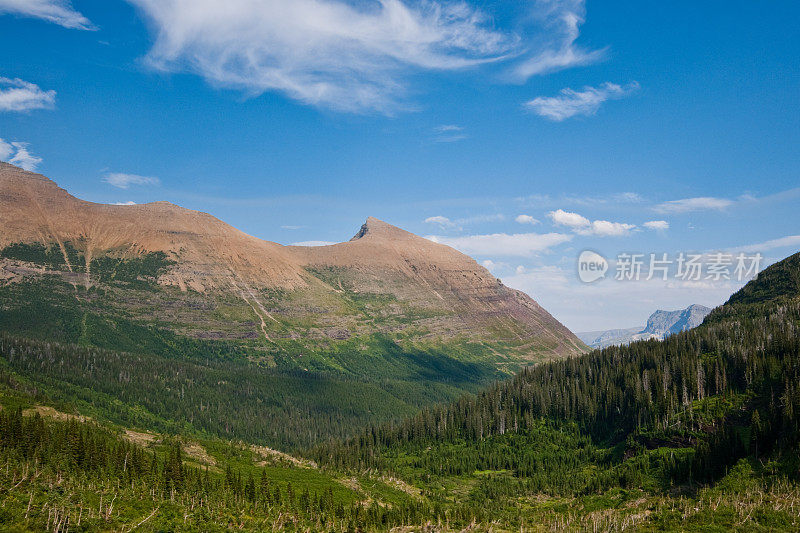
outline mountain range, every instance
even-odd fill
[[[0,249],[3,257],[0,278],[10,282],[56,273],[67,284],[89,290],[116,282],[141,281],[142,276],[125,280],[123,271],[148,263],[157,269],[149,273],[158,294],[139,295],[131,284],[126,285],[125,311],[138,319],[156,319],[174,331],[191,336],[242,340],[260,338],[266,351],[288,343],[303,345],[307,340],[328,343],[380,332],[409,343],[458,341],[489,353],[502,350],[504,356],[521,362],[577,354],[583,347],[573,334],[525,294],[506,287],[473,259],[449,247],[426,240],[370,216],[350,242],[318,247],[283,246],[249,236],[205,213],[185,209],[166,202],[123,206],[90,203],[74,198],[49,179],[0,162]],[[25,246],[45,247],[40,261],[27,261]]]
[[[704,318],[711,312],[711,308],[697,304],[693,304],[684,309],[672,311],[657,310],[648,318],[646,326],[623,329],[616,329],[575,333],[583,342],[592,348],[598,349],[616,345],[623,345],[640,340],[656,339],[661,340],[669,335],[694,328],[701,324]]]
[[[586,351],[585,346],[526,295],[506,288],[470,258],[371,217],[349,242],[323,247],[287,247],[250,237],[210,216],[163,203],[134,206],[106,206],[77,200],[43,177],[4,165],[0,170],[0,483],[4,496],[0,522],[18,530],[160,530],[431,531],[675,530],[796,531],[800,528],[797,445],[800,440],[800,344],[800,253],[774,264],[711,313],[701,306],[654,313],[638,334],[664,339]]]
[[[167,372],[197,373],[196,401],[185,420],[287,449],[322,438],[345,435],[364,424],[409,415],[421,407],[470,393],[531,363],[574,356],[588,349],[581,341],[526,294],[505,286],[472,258],[370,216],[349,242],[317,247],[285,246],[250,236],[211,216],[164,202],[135,205],[105,205],[79,200],[43,176],[0,162],[0,333],[107,351],[109,369],[118,352],[135,354]],[[140,394],[155,384],[139,375],[125,382],[108,373],[85,382],[86,373],[76,367],[52,378],[82,388],[87,398],[106,382],[105,394],[148,405],[149,416],[163,416],[169,409]],[[248,395],[242,414],[230,396]],[[215,400],[221,402],[215,414],[204,407]]]

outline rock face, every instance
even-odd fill
[[[658,338],[663,338],[669,335],[694,328],[701,324],[706,316],[710,313],[711,309],[702,305],[694,304],[682,310],[672,311],[665,311],[659,310],[652,314],[649,318],[646,326],[642,333],[652,335]]]
[[[647,325],[643,327],[579,333],[577,334],[580,339],[592,348],[603,348],[615,345],[624,345],[638,340],[663,339],[672,334],[691,329],[700,325],[712,309],[698,304],[693,304],[685,309],[673,311],[656,310],[648,319]]]
[[[351,241],[323,247],[290,247],[252,237],[205,213],[189,210],[164,202],[122,206],[90,203],[75,198],[45,177],[0,162],[0,250],[18,243],[40,243],[65,257],[60,272],[67,281],[90,288],[102,283],[92,272],[95,258],[108,257],[123,260],[161,251],[173,263],[158,276],[157,284],[172,300],[176,310],[172,315],[157,317],[163,322],[181,322],[175,329],[192,336],[210,338],[252,337],[254,332],[268,341],[278,338],[323,338],[331,342],[377,331],[404,338],[407,342],[459,339],[486,345],[488,350],[525,360],[567,356],[585,349],[580,340],[524,293],[506,287],[474,260],[449,247],[435,243],[370,217]],[[19,270],[32,266],[0,258],[0,280],[20,280]],[[202,310],[220,310],[224,301],[226,310],[237,301],[242,313],[231,312],[209,327]],[[196,323],[189,308],[196,308]]]

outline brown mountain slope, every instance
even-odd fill
[[[119,313],[142,322],[154,320],[180,334],[196,337],[239,339],[261,344],[266,353],[312,349],[331,350],[335,344],[379,333],[403,345],[444,346],[452,342],[473,346],[470,351],[496,355],[498,359],[522,362],[575,354],[584,347],[577,338],[527,295],[504,286],[474,260],[446,246],[437,244],[370,217],[352,241],[324,247],[288,247],[254,238],[208,215],[163,202],[128,206],[97,204],[76,199],[45,177],[0,162],[0,251],[19,243],[41,243],[64,258],[63,265],[47,266],[66,282],[87,291],[86,301],[96,302],[96,294],[104,294],[103,312]],[[173,263],[159,273],[148,290],[98,273],[101,257],[123,262],[162,251]],[[28,282],[42,275],[44,268],[24,257],[6,253],[0,261],[0,282]],[[12,308],[15,302],[0,302]]]
[[[177,267],[162,282],[188,285],[197,291],[227,287],[229,276],[240,276],[249,281],[257,281],[265,286],[293,287],[305,285],[300,273],[301,268],[283,246],[249,236],[205,213],[184,209],[167,202],[125,206],[97,204],[76,199],[44,176],[25,171],[9,164],[0,162],[0,247],[16,242],[55,242],[61,245],[65,242],[79,243],[88,262],[97,254],[112,250],[123,256],[139,254],[144,251],[163,251],[180,258]],[[74,270],[77,265],[68,265]]]
[[[319,247],[289,247],[304,264],[314,268],[336,268],[345,273],[352,286],[363,292],[390,292],[399,299],[419,308],[451,313],[449,324],[457,332],[465,332],[478,325],[484,328],[496,327],[514,335],[523,342],[553,342],[556,354],[570,354],[580,344],[569,331],[526,294],[506,287],[473,259],[447,246],[435,243],[370,216],[358,233],[348,242]]]

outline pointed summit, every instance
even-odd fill
[[[158,278],[157,283],[189,298],[206,298],[211,302],[233,300],[244,310],[239,316],[257,315],[263,325],[254,332],[268,340],[275,334],[317,343],[315,335],[329,335],[398,334],[408,339],[439,339],[444,343],[486,343],[491,353],[503,353],[521,362],[576,354],[582,347],[578,339],[527,295],[502,286],[490,272],[465,254],[369,216],[351,241],[328,246],[284,246],[249,236],[209,215],[162,202],[125,206],[92,203],[77,199],[43,176],[3,163],[0,167],[0,250],[15,243],[37,243],[62,252],[69,266],[63,277],[72,282],[78,273],[86,286],[105,283],[90,266],[93,259],[125,260],[160,251],[174,263]],[[248,321],[217,322],[221,334],[235,336],[252,327]],[[189,303],[182,307],[197,325],[197,335],[207,333],[208,321]],[[0,258],[0,280],[18,277],[19,264]],[[73,265],[65,250],[74,247],[85,265]],[[361,313],[380,318],[368,324]],[[363,312],[354,302],[367,302]]]
[[[366,220],[357,233],[349,240],[355,241],[368,235],[372,236],[384,234],[394,229],[395,230],[399,229],[377,218],[370,216]]]

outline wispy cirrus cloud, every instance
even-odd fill
[[[526,103],[525,108],[538,115],[552,121],[559,122],[580,115],[587,116],[594,115],[605,101],[624,98],[639,89],[639,85],[636,81],[623,86],[608,82],[596,87],[585,86],[580,92],[567,88],[563,89],[558,96],[550,97],[538,97]]]
[[[742,252],[746,253],[763,252],[781,248],[793,248],[795,251],[800,250],[800,235],[790,235],[784,237],[773,239],[758,243],[736,247],[729,250],[732,252]]]
[[[632,231],[636,229],[636,225],[632,224],[602,220],[591,221],[580,214],[559,209],[555,211],[551,211],[548,215],[556,226],[561,226],[570,228],[574,232],[583,236],[597,236],[602,237],[625,236],[630,235]]]
[[[463,2],[381,0],[377,3],[348,2],[340,0],[229,0],[225,2],[186,0],[128,0],[141,10],[156,32],[156,42],[147,57],[151,66],[166,70],[189,70],[202,76],[215,85],[242,89],[252,94],[275,90],[303,102],[344,111],[369,111],[390,112],[397,109],[406,92],[404,75],[417,70],[441,71],[467,68],[498,59],[516,47],[517,37],[493,30],[485,13]]]
[[[468,255],[502,257],[516,256],[521,257],[529,257],[571,240],[573,236],[554,232],[545,234],[531,233],[509,234],[501,233],[452,237],[432,235],[425,237],[434,242],[450,246]]]
[[[122,189],[127,189],[135,185],[159,185],[160,181],[159,178],[125,173],[108,173],[103,177],[103,181],[115,187]]]
[[[545,207],[561,205],[594,206],[612,206],[628,204],[636,204],[643,203],[646,201],[640,194],[633,192],[608,193],[610,194],[580,196],[567,194],[563,194],[556,197],[545,194],[535,194],[513,198],[520,206],[533,207]]]
[[[538,20],[545,30],[543,33],[549,37],[549,41],[543,49],[520,62],[513,70],[513,77],[522,82],[533,76],[545,74],[578,66],[588,65],[603,60],[607,54],[607,48],[591,50],[578,46],[576,42],[580,34],[580,26],[585,22],[585,0],[537,0],[534,4],[534,18]]]
[[[85,30],[92,30],[96,29],[87,18],[73,8],[69,0],[0,0],[0,15],[6,13],[25,17],[36,18],[60,25],[66,28]]]
[[[475,0],[381,0],[375,1],[327,0],[230,0],[223,2],[188,0],[127,0],[140,9],[155,33],[155,43],[147,55],[148,64],[164,71],[187,71],[200,75],[213,85],[242,90],[251,96],[275,90],[303,103],[349,112],[378,112],[387,114],[415,107],[407,101],[411,76],[423,72],[455,71],[499,64],[508,75],[510,81],[520,82],[539,74],[591,63],[602,58],[605,50],[585,50],[576,44],[585,14],[584,0],[539,0],[512,5],[509,23],[502,28],[489,10],[494,6]],[[458,140],[459,136],[452,134],[442,139]]]
[[[438,143],[451,143],[466,139],[468,136],[465,132],[462,126],[451,124],[437,126],[433,131],[434,135],[433,140]]]
[[[657,205],[653,208],[656,212],[676,214],[685,213],[694,211],[713,210],[723,210],[733,205],[735,202],[729,199],[712,197],[696,197],[667,201]]]
[[[0,112],[25,112],[38,109],[52,109],[55,105],[56,92],[52,90],[42,90],[38,85],[16,78],[13,79],[4,77],[0,77]]]
[[[29,171],[34,171],[42,161],[42,158],[35,156],[28,151],[29,143],[13,141],[14,142],[8,142],[0,138],[0,160],[12,164]]]

